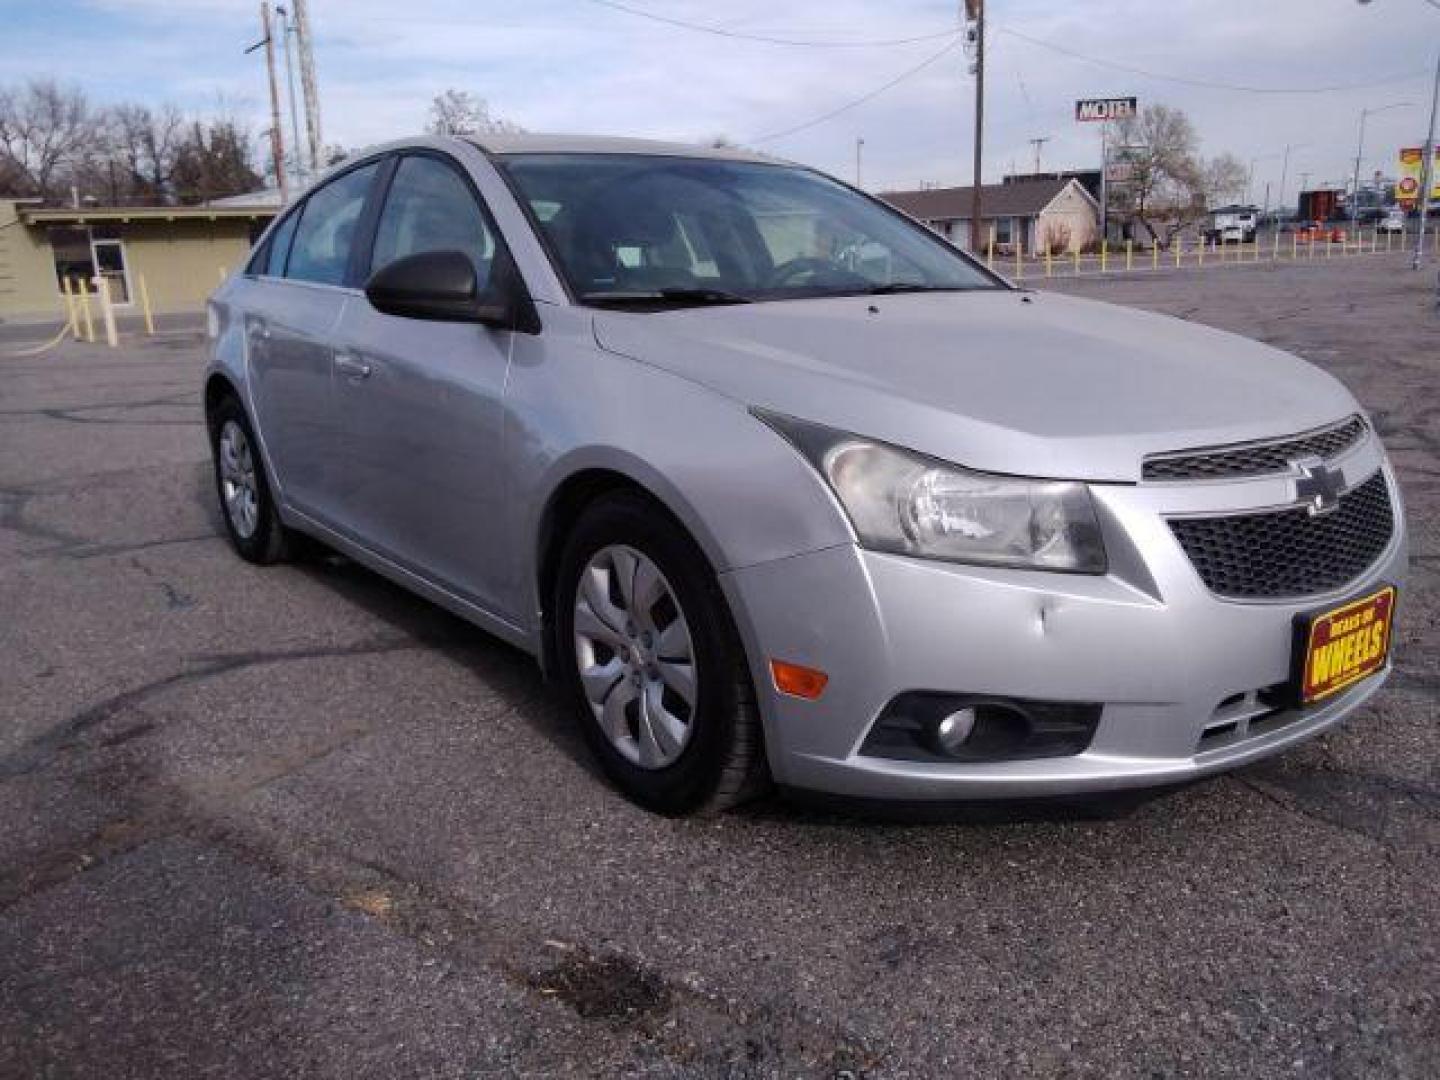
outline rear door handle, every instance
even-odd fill
[[[371,365],[348,355],[337,355],[334,361],[336,370],[353,382],[358,383],[368,378],[372,373],[373,369]]]

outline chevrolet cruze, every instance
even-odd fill
[[[1390,631],[1406,564],[1403,512],[1395,480],[1371,421],[1342,384],[1297,358],[1243,338],[1151,314],[1013,287],[896,210],[815,171],[738,151],[616,140],[501,135],[476,141],[413,139],[348,159],[287,209],[210,303],[211,358],[203,395],[225,525],[241,557],[271,564],[313,537],[529,652],[563,685],[604,772],[640,804],[671,814],[730,806],[769,783],[865,798],[927,800],[1050,795],[1174,784],[1254,760],[1327,730],[1372,695],[1389,672]]]

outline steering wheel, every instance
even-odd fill
[[[814,278],[822,278],[843,284],[869,284],[869,280],[825,258],[803,256],[788,260],[775,268],[768,277],[767,286],[776,288],[783,287],[793,279],[807,274]]]

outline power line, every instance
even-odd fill
[[[783,138],[818,125],[868,102],[933,64],[955,49],[963,40],[959,32],[951,32],[952,40],[937,52],[878,87],[851,101],[812,119],[785,129],[742,141],[749,144],[765,143]]]
[[[1416,79],[1426,73],[1419,71],[1372,82],[1309,87],[1262,87],[1160,73],[1087,54],[1003,26],[995,28],[997,32],[1074,59],[1138,76],[1202,88],[1261,94],[1318,94],[1377,88]]]
[[[901,38],[845,41],[822,41],[756,34],[688,21],[630,6],[617,0],[585,0],[590,3],[636,17],[653,21],[674,27],[721,37],[776,45],[821,48],[863,48],[897,46],[941,39],[953,36],[957,31],[950,29]]]

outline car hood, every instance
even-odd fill
[[[598,311],[593,320],[600,347],[681,375],[749,406],[773,410],[913,449],[979,470],[1085,480],[1137,481],[1146,454],[1287,435],[1330,423],[1358,410],[1354,399],[1338,381],[1297,357],[1242,337],[1164,316],[1056,294],[988,291],[796,300],[649,313]]]

